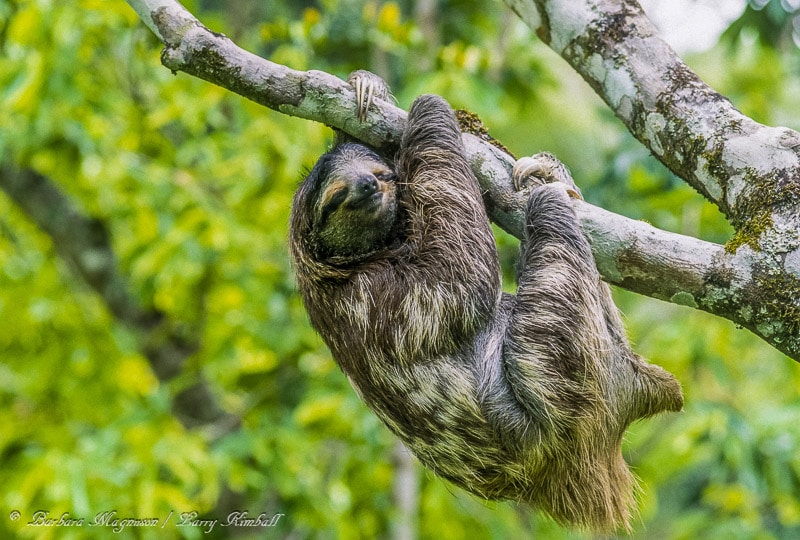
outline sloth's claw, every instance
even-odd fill
[[[365,70],[355,70],[349,76],[347,81],[354,89],[356,93],[357,115],[359,121],[365,122],[369,108],[372,104],[375,98],[386,100],[390,97],[388,86],[379,76]]]
[[[516,190],[520,191],[533,186],[554,183],[563,184],[569,196],[573,198],[582,199],[581,191],[576,185],[569,171],[563,163],[550,153],[543,152],[530,157],[524,157],[518,160],[513,167],[512,176],[513,185]]]

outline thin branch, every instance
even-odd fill
[[[394,474],[393,489],[393,502],[397,512],[392,527],[392,540],[413,540],[417,539],[420,490],[418,465],[409,451],[399,439],[395,444],[393,451]]]

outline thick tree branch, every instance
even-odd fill
[[[764,126],[743,115],[725,98],[706,85],[676,54],[660,36],[635,0],[504,0],[551,48],[565,59],[592,87],[637,138],[644,144],[668,167],[719,207],[737,228],[752,218],[755,209],[767,209],[779,202],[792,205],[795,210],[800,199],[800,134],[790,129]]]
[[[778,286],[765,287],[775,285],[771,258],[766,260],[747,245],[734,252],[714,244],[655,229],[644,223],[618,216],[583,202],[574,202],[583,230],[591,244],[598,267],[606,280],[639,293],[698,308],[729,319],[753,331],[789,356],[800,359],[800,308],[795,311],[790,308],[800,302],[800,270],[796,275],[782,274]],[[389,103],[377,102],[363,123],[356,120],[354,91],[340,79],[318,71],[301,72],[270,62],[240,49],[226,37],[209,31],[177,2],[168,1],[128,0],[155,30],[165,44],[162,61],[170,70],[190,73],[280,112],[328,124],[377,147],[396,144],[404,127],[406,114]],[[524,201],[510,186],[511,157],[473,136],[465,134],[468,155],[486,195],[485,199],[491,218],[513,235],[521,236],[521,218]],[[549,43],[559,43],[565,51],[569,41],[593,24],[597,8],[584,0],[573,13],[570,2],[509,2],[541,32]],[[685,161],[701,147],[692,144],[678,150],[682,132],[657,129],[657,143]],[[696,174],[698,187],[729,209],[743,196],[733,180],[725,185],[738,189],[740,194],[720,187],[715,191],[705,176]],[[620,99],[610,101],[623,112],[635,104],[624,91],[638,92],[635,84],[629,81],[619,92]],[[622,2],[625,12],[619,15],[620,24],[613,35],[623,36],[627,20],[636,13],[634,2]],[[539,16],[540,10],[548,16],[564,18],[558,23],[570,29],[553,38],[554,20]],[[604,68],[613,72],[597,78],[613,90],[615,71]],[[741,168],[748,155],[739,152],[729,162]],[[652,49],[651,54],[673,54],[668,50]],[[683,81],[693,80],[687,67]],[[625,113],[632,118],[639,117],[632,110]],[[622,50],[617,61],[624,66]],[[715,103],[728,102],[708,97]],[[702,92],[694,99],[703,100]],[[592,31],[599,36],[601,28]]]
[[[116,319],[138,333],[141,338],[143,351],[158,379],[164,383],[179,375],[186,359],[200,347],[195,339],[187,338],[158,311],[143,307],[131,291],[128,281],[121,273],[105,227],[101,221],[86,216],[51,180],[33,171],[6,165],[0,168],[0,186],[52,240],[56,251],[83,280],[88,285],[98,293]],[[175,397],[172,410],[186,427],[219,422],[226,423],[228,418],[217,403],[206,381],[199,376]]]

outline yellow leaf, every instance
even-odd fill
[[[388,2],[382,6],[379,14],[377,26],[379,30],[390,32],[400,25],[401,19],[401,14],[399,6],[393,2]]]
[[[152,209],[148,208],[141,208],[139,212],[136,214],[134,224],[134,235],[143,243],[147,243],[154,241],[158,238],[158,217]]]
[[[776,508],[779,520],[785,527],[794,527],[800,524],[800,505],[797,501],[790,497],[783,497],[776,503]]]
[[[215,308],[220,311],[227,311],[241,308],[245,301],[245,294],[241,287],[235,285],[229,284],[220,287],[214,296]]]
[[[320,13],[317,9],[311,8],[306,8],[303,14],[303,23],[306,28],[316,25],[321,19]]]
[[[295,419],[301,426],[307,426],[315,422],[325,420],[336,415],[342,405],[343,398],[339,395],[332,395],[328,396],[324,396],[302,404],[297,410],[295,414]]]
[[[119,364],[117,370],[118,385],[133,394],[145,395],[153,391],[158,383],[150,368],[142,358],[138,356],[129,356],[123,358]]]
[[[43,78],[43,67],[44,63],[40,51],[32,50],[27,53],[25,75],[18,78],[12,85],[13,90],[9,93],[6,101],[9,110],[21,112],[27,114],[34,112],[39,103],[42,92]]]
[[[39,37],[39,31],[43,26],[41,14],[36,5],[28,4],[28,8],[18,11],[11,19],[8,28],[8,40],[23,45],[32,45]]]
[[[248,350],[242,352],[240,364],[242,373],[259,373],[271,371],[277,366],[277,358],[274,352],[266,350]]]

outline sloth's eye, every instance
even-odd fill
[[[383,182],[392,182],[396,180],[395,174],[392,171],[389,170],[385,171],[377,171],[373,173],[375,177],[379,180]]]
[[[329,216],[345,201],[348,195],[348,187],[344,187],[337,190],[329,196],[327,200],[321,209],[320,214],[320,223],[324,224]]]

